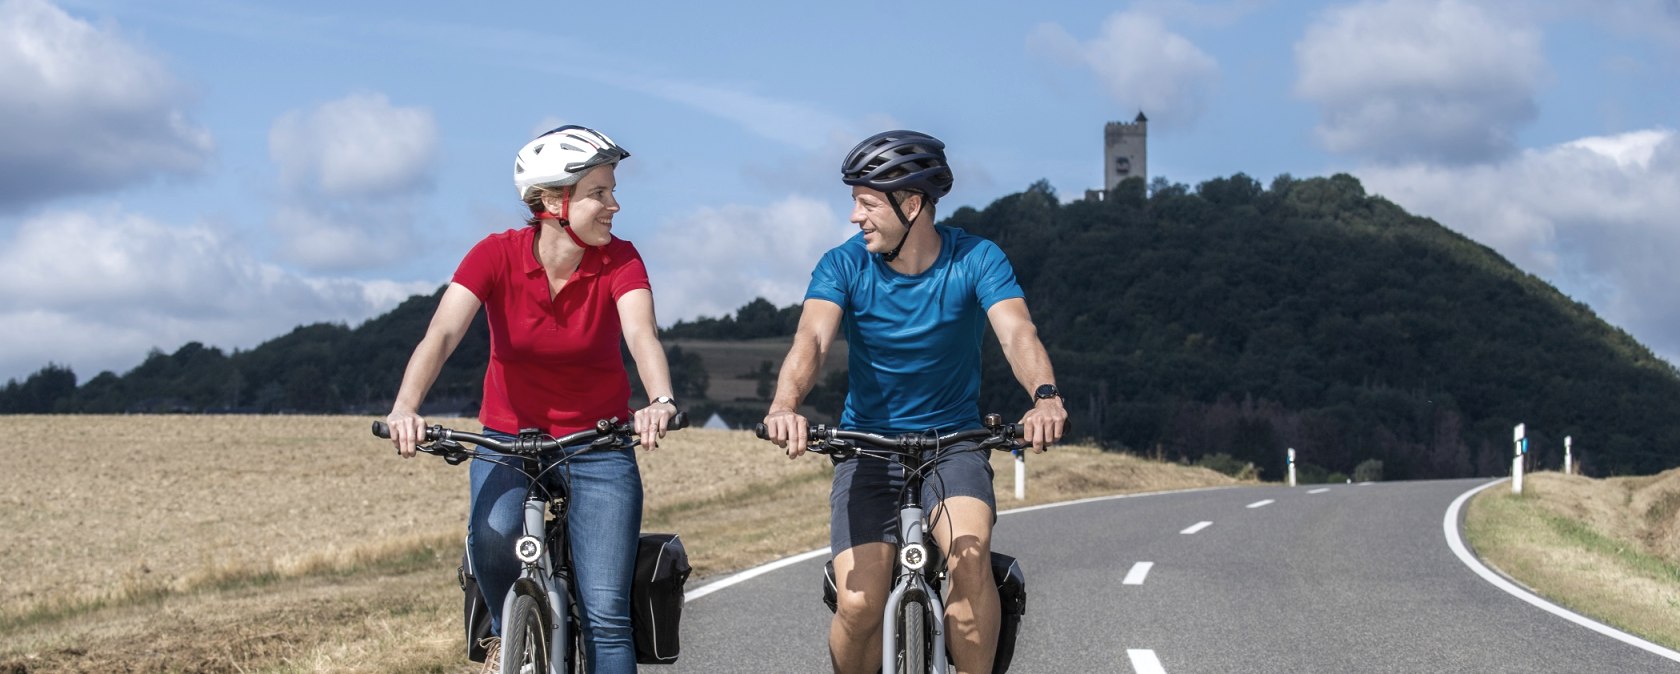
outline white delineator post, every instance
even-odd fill
[[[1564,440],[1565,448],[1565,455],[1563,461],[1563,471],[1566,476],[1572,474],[1572,456],[1571,452],[1572,436],[1566,436]]]
[[[1288,483],[1290,487],[1296,487],[1296,481],[1295,450],[1290,447],[1287,451]]]
[[[1024,451],[1016,455],[1014,462],[1015,482],[1014,493],[1016,500],[1024,500],[1026,486],[1025,455]]]
[[[1526,447],[1525,424],[1518,424],[1514,429],[1514,436],[1515,454],[1512,466],[1512,493],[1518,495],[1522,494],[1523,468],[1523,460]]]

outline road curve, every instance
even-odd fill
[[[1443,518],[1456,498],[1482,484],[1484,479],[1287,488],[1267,486],[1191,491],[1102,500],[1004,514],[997,525],[996,548],[1020,558],[1028,579],[1028,608],[1012,672],[1680,672],[1680,662],[1575,624],[1495,587],[1454,555],[1443,532]],[[830,614],[820,601],[820,569],[827,556],[818,554],[713,590],[699,584],[684,611],[682,657],[667,672],[827,672],[826,633]]]

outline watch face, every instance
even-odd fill
[[[1045,384],[1037,388],[1035,392],[1035,398],[1039,399],[1043,399],[1060,396],[1058,390],[1054,385]]]

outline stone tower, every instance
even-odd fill
[[[1136,176],[1148,181],[1147,166],[1147,117],[1140,111],[1132,123],[1110,122],[1105,125],[1105,175],[1104,190],[1113,190],[1123,179]]]

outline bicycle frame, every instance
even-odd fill
[[[574,633],[569,538],[566,528],[566,511],[569,505],[569,493],[554,496],[552,501],[541,496],[533,479],[533,486],[523,506],[523,536],[515,541],[514,552],[522,564],[522,571],[503,601],[501,625],[512,626],[515,601],[521,594],[539,598],[549,617],[548,661],[551,671],[571,671],[582,664],[568,662],[574,650],[571,643],[581,635]],[[545,519],[545,512],[553,509],[552,519]]]
[[[1014,424],[1004,424],[998,414],[986,414],[983,423],[985,430],[962,431],[942,436],[911,434],[894,437],[845,430],[819,425],[808,429],[809,450],[818,453],[857,453],[898,462],[905,467],[905,484],[899,508],[896,575],[883,610],[882,643],[882,672],[897,671],[904,648],[899,642],[899,631],[909,629],[898,620],[906,601],[920,598],[927,612],[922,623],[926,631],[923,647],[928,650],[927,673],[946,674],[949,670],[943,600],[938,586],[929,582],[929,577],[942,567],[929,565],[942,562],[931,552],[925,508],[922,502],[923,469],[927,462],[921,450],[940,448],[961,440],[975,440],[980,443],[974,450],[987,452],[999,448],[1019,449],[1013,442],[1021,440],[1021,428]],[[857,444],[865,444],[891,452],[890,458],[876,453],[858,451]],[[755,431],[761,439],[768,439],[768,429],[760,423]]]
[[[560,479],[558,493],[551,493],[542,485],[542,476],[581,453],[623,442],[622,451],[632,451],[636,443],[631,426],[613,419],[598,421],[595,428],[559,438],[547,437],[534,430],[524,430],[513,441],[503,441],[481,435],[434,426],[426,428],[426,442],[416,449],[441,456],[453,466],[473,457],[515,467],[531,479],[531,486],[522,508],[522,535],[514,542],[514,554],[523,567],[500,608],[504,633],[516,623],[516,604],[522,597],[531,597],[547,620],[547,660],[549,671],[581,671],[584,663],[571,661],[574,654],[579,654],[581,618],[576,611],[566,516],[570,497],[569,481]],[[544,452],[574,448],[548,466],[541,465]],[[670,422],[668,431],[687,427],[687,415],[679,412]],[[389,438],[389,428],[382,422],[375,421],[371,430],[376,437]],[[459,440],[499,452],[489,453],[466,449]]]
[[[923,623],[929,631],[924,645],[932,652],[929,670],[935,674],[944,674],[949,669],[946,656],[943,600],[939,591],[928,583],[924,569],[934,561],[929,553],[925,515],[921,499],[922,478],[920,471],[924,462],[918,453],[899,457],[906,469],[906,495],[899,513],[898,563],[895,583],[887,598],[883,611],[882,660],[884,672],[888,663],[896,663],[899,653],[898,632],[905,627],[897,623],[900,611],[907,598],[918,596],[925,600],[928,614]]]

